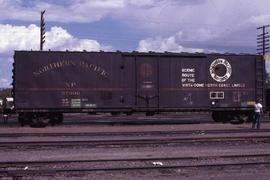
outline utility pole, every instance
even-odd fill
[[[267,25],[259,27],[256,29],[261,32],[257,35],[257,53],[263,55],[264,59],[267,60],[267,55],[269,51],[269,36],[270,38],[268,31],[266,31],[266,28],[270,27],[268,26],[270,25]]]
[[[45,42],[45,25],[44,16],[45,10],[43,11],[41,11],[40,27],[40,51],[44,50],[43,49],[43,45]]]

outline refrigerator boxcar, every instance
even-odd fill
[[[13,88],[15,108],[19,115],[19,121],[23,123],[37,119],[46,118],[56,122],[62,121],[62,113],[101,112],[122,113],[131,114],[135,112],[145,112],[149,115],[159,112],[177,111],[211,111],[214,121],[225,121],[235,118],[242,121],[251,117],[255,100],[259,98],[264,102],[265,65],[262,56],[245,54],[241,55],[231,54],[172,53],[104,52],[73,52],[39,51],[15,51],[14,60]]]

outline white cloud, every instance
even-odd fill
[[[11,83],[8,79],[2,78],[0,80],[0,88],[7,87],[11,87]]]
[[[255,30],[257,25],[262,25],[269,22],[270,12],[269,10],[270,0],[217,0],[135,0],[67,0],[63,1],[43,0],[30,0],[26,1],[20,0],[0,0],[0,20],[8,20],[39,21],[39,12],[46,8],[45,18],[47,22],[51,21],[58,22],[74,22],[87,23],[101,20],[103,18],[109,17],[116,21],[120,21],[131,26],[133,31],[145,33],[148,38],[150,34],[154,36],[169,36],[179,31],[186,32],[182,40],[191,41],[195,40],[202,41],[211,41],[219,39],[220,42],[224,40],[235,40],[235,36],[241,39],[247,39],[251,34],[237,33],[240,29],[242,31],[248,28],[250,31]],[[248,43],[245,42],[239,42],[244,45]],[[25,2],[29,3],[25,7]]]
[[[157,3],[153,0],[128,0],[130,1],[126,1],[127,5],[135,6],[140,7],[147,7],[155,5]]]
[[[92,1],[86,0],[73,0],[72,3],[72,7],[76,7],[91,8],[110,8],[108,9],[120,8],[124,6],[124,1],[122,0],[96,0]]]
[[[6,59],[9,61],[7,62],[13,63],[14,61],[14,59],[10,57]]]
[[[197,29],[192,29],[188,31],[185,32],[181,39],[191,41],[207,41],[215,39],[221,36],[222,31],[218,31],[214,32],[214,31],[208,28],[195,28]]]
[[[256,24],[260,26],[261,25],[269,24],[270,20],[270,14],[262,14],[264,15],[251,16],[249,20],[251,23]]]
[[[7,54],[11,54],[15,50],[39,50],[39,43],[40,45],[39,38],[40,28],[37,26],[32,24],[27,27],[24,26],[0,25],[0,53]],[[64,29],[60,27],[53,27],[45,33],[46,37],[45,39],[44,50],[52,49],[50,50],[74,50],[79,51],[83,50],[92,51],[106,50],[110,50],[112,48],[109,46],[103,46],[98,42],[94,40],[88,39],[80,39],[75,37],[70,34]]]
[[[13,50],[18,49],[22,50],[23,49],[37,49],[38,45],[39,34],[39,30],[37,26],[33,25],[29,25],[28,27],[22,26],[2,25],[0,23],[0,53],[11,53]]]
[[[153,51],[158,52],[162,52],[166,51],[171,52],[203,52],[203,49],[187,48],[186,48],[182,46],[176,42],[175,37],[171,36],[172,37],[164,38],[159,37],[152,39],[154,38],[148,38],[139,42],[139,46],[137,49],[138,51],[143,52]]]
[[[214,28],[222,29],[222,26],[233,28],[249,19],[261,22],[262,18],[264,23],[268,20],[270,0],[217,0],[219,1],[211,0],[139,0],[68,0],[62,1],[30,0],[26,1],[22,0],[0,0],[0,19],[4,20],[8,19],[30,21],[39,21],[39,11],[46,9],[46,21],[69,22],[88,22],[99,21],[100,19],[108,16],[126,20],[134,24],[132,19],[139,20],[141,25],[155,29],[157,27],[162,28],[176,28],[177,30],[185,28],[191,29],[200,26],[217,26]]]
[[[92,1],[86,0],[67,0],[61,4],[61,3],[53,1],[48,2],[44,0],[29,0],[28,2],[20,0],[13,1],[7,0],[1,0],[0,3],[1,4],[0,9],[0,19],[11,19],[29,21],[39,21],[39,12],[45,9],[47,13],[45,15],[47,21],[68,22],[90,22],[97,21],[111,13],[115,11],[124,7],[124,0],[96,0]],[[29,6],[25,7],[25,3],[29,3]]]
[[[77,39],[79,38],[74,37],[70,34],[64,29],[60,27],[52,27],[50,31],[46,33],[46,43],[44,47],[47,49],[56,50],[66,50],[66,49],[74,51],[82,51],[80,50],[95,51],[103,50],[107,51],[113,49],[109,46],[103,46],[95,40],[87,39]]]

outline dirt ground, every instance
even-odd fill
[[[97,147],[81,146],[57,148],[55,147],[25,148],[19,146],[15,148],[0,147],[0,162],[15,161],[26,161],[75,160],[87,160],[128,158],[167,157],[202,157],[212,155],[220,156],[225,155],[257,154],[270,153],[270,143],[267,141],[263,143],[252,142],[246,143],[223,143],[185,144],[173,144],[149,146],[125,147],[118,146],[112,147]],[[66,175],[59,173],[53,179],[188,179],[238,179],[269,179],[270,175],[269,166],[265,165],[258,166],[248,166],[244,168],[240,166],[224,167],[198,168],[176,169],[162,169],[127,171],[129,172],[121,171],[103,172],[101,171]],[[202,131],[210,130],[234,130],[251,129],[251,123],[240,124],[203,123],[201,124],[180,124],[158,125],[153,124],[145,125],[119,125],[97,124],[66,126],[67,125],[54,126],[50,126],[43,128],[20,127],[15,125],[0,125],[0,134],[25,133],[68,133],[72,132],[76,133],[81,132],[89,133],[93,132],[118,132],[169,131],[201,131],[201,133],[195,135],[202,138],[207,135]],[[261,125],[261,130],[257,130],[251,135],[270,135],[262,131],[265,130],[270,130],[270,123],[266,117]],[[53,177],[47,176],[36,176],[29,178],[40,179],[49,179]],[[0,137],[0,143],[10,140],[5,137]],[[25,140],[26,137],[15,137],[15,140]],[[41,136],[39,140],[45,140]],[[37,136],[34,140],[38,141]],[[31,138],[26,139],[31,141]],[[194,162],[187,162],[192,164]]]

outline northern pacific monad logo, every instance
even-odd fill
[[[230,64],[227,60],[220,58],[218,58],[213,61],[210,66],[210,74],[213,79],[218,82],[224,82],[229,79],[232,73],[232,68]]]

